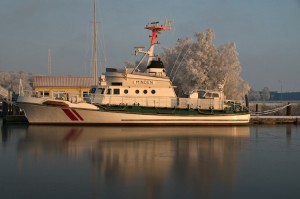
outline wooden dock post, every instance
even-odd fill
[[[249,108],[249,102],[248,95],[246,93],[245,98],[246,107]]]
[[[7,102],[5,101],[3,101],[2,104],[2,115],[3,119],[6,115],[8,115],[9,110],[9,106]]]
[[[288,104],[289,106],[286,107],[286,114],[287,116],[291,116],[291,106],[289,101]]]
[[[2,105],[3,109],[3,122],[4,124],[11,123],[15,123],[24,124],[28,122],[26,116],[25,117],[24,112],[21,112],[19,107],[14,104],[13,103],[8,101],[4,101]]]
[[[256,104],[255,112],[257,113],[258,111],[258,104]]]

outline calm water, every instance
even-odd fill
[[[0,198],[90,198],[256,198],[300,198],[300,131],[298,126],[290,125],[253,126],[245,127],[115,127],[31,126],[17,125],[3,126],[0,120],[1,129],[0,160]]]

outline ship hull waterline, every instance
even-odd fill
[[[91,109],[73,108],[56,106],[52,106],[30,103],[18,103],[18,106],[25,111],[25,114],[28,120],[29,124],[64,124],[87,125],[170,125],[235,125],[248,124],[250,119],[250,114],[227,114],[205,115],[184,115],[156,114],[131,113],[119,111],[89,110]]]

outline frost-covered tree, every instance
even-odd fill
[[[17,93],[19,89],[20,79],[21,79],[24,91],[25,90],[32,90],[32,75],[31,73],[27,73],[22,71],[18,72],[12,72],[0,71],[0,86],[9,90],[13,91]]]
[[[259,101],[261,98],[260,92],[258,91],[256,91],[251,88],[249,91],[248,96],[249,96],[249,100],[252,101]]]
[[[236,49],[236,45],[233,43],[224,44],[218,48],[212,43],[215,35],[213,29],[209,29],[205,32],[199,32],[195,33],[196,41],[191,38],[187,38],[179,39],[173,48],[165,48],[161,56],[161,57],[173,82],[173,84],[177,86],[177,91],[178,95],[186,94],[197,89],[217,89],[220,82],[225,82],[224,92],[227,98],[240,100],[247,94],[250,88],[247,82],[240,77],[241,67],[238,57],[238,53]]]
[[[261,94],[261,99],[265,101],[269,100],[270,98],[270,91],[268,87],[264,87]]]

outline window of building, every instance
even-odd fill
[[[119,95],[120,93],[120,89],[114,89],[113,92],[114,95]]]
[[[53,91],[53,97],[56,99],[63,99],[65,95],[65,92],[63,91]]]
[[[151,90],[151,93],[154,94],[157,92],[155,90]]]
[[[146,94],[147,94],[147,90],[144,90],[143,93]]]
[[[138,94],[139,94],[139,90],[136,90],[135,93]]]
[[[128,94],[128,90],[126,88],[124,91],[125,94]]]
[[[45,96],[49,96],[49,94],[50,96],[49,91],[44,91],[43,94]]]

